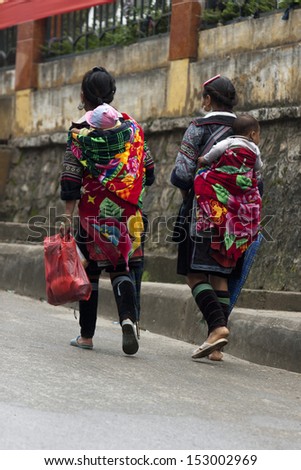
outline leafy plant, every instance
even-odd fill
[[[127,25],[120,25],[112,28],[105,31],[100,35],[99,42],[99,47],[114,45],[128,45],[137,41],[138,36],[139,38],[138,28],[136,24],[132,23]]]
[[[240,16],[240,9],[237,3],[237,2],[230,0],[231,1],[224,2],[222,3],[226,3],[226,4],[225,8],[221,11],[221,18],[223,22],[231,21],[232,20]]]
[[[88,49],[94,49],[99,47],[99,37],[94,33],[96,32],[90,32],[83,35],[76,40],[74,44],[74,48],[75,52],[79,52],[84,51]]]
[[[289,0],[283,0],[279,2],[279,8],[287,8],[291,6],[300,6],[301,4],[301,0],[297,0],[293,1]]]
[[[46,46],[42,46],[42,55],[47,56],[58,56],[72,53],[73,51],[73,46],[72,39],[70,38],[52,38],[48,43]]]
[[[221,0],[216,2],[215,8],[207,9],[203,10],[202,18],[205,24],[211,25],[220,23],[224,24],[229,21],[242,17],[255,16],[265,12],[276,10],[276,4],[275,0]],[[283,0],[282,4],[291,4],[292,2],[288,0]],[[296,0],[300,3],[301,3],[301,0]]]
[[[209,25],[213,25],[218,23],[221,19],[221,11],[219,10],[211,9],[207,9],[203,11],[202,17],[203,21],[207,24]]]

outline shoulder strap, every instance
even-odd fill
[[[210,135],[207,142],[205,146],[202,150],[201,155],[208,153],[214,144],[220,140],[222,136],[228,133],[230,135],[229,130],[230,132],[235,117],[229,116],[213,116],[209,118],[197,118],[192,121],[193,124],[198,127],[202,126],[215,125],[219,125],[218,129]]]
[[[207,142],[206,146],[203,148],[202,153],[203,155],[209,152],[210,150],[213,146],[224,134],[228,133],[231,128],[231,126],[225,126],[223,127],[218,129],[212,134]]]

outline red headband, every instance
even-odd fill
[[[203,83],[203,87],[204,87],[217,79],[220,78],[221,75],[219,74],[209,79]]]

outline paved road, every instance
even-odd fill
[[[119,325],[103,319],[99,319],[94,351],[85,351],[69,346],[69,339],[77,334],[78,326],[71,309],[53,306],[9,292],[0,291],[1,351],[0,413],[1,419],[0,449],[82,449],[117,450],[212,449],[301,449],[301,378],[299,374],[257,365],[226,355],[224,363],[213,363],[208,360],[192,361],[189,356],[194,347],[189,344],[142,331],[141,347],[137,357],[126,357],[121,350],[121,335]]]

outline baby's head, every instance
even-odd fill
[[[234,135],[246,137],[251,140],[257,145],[258,145],[260,138],[260,126],[258,121],[251,115],[247,113],[239,115],[234,121],[232,127]]]
[[[104,104],[100,105],[93,110],[86,113],[85,118],[86,122],[92,127],[96,129],[109,129],[114,127],[118,124],[120,124],[119,118],[119,114],[117,110],[108,104]]]

